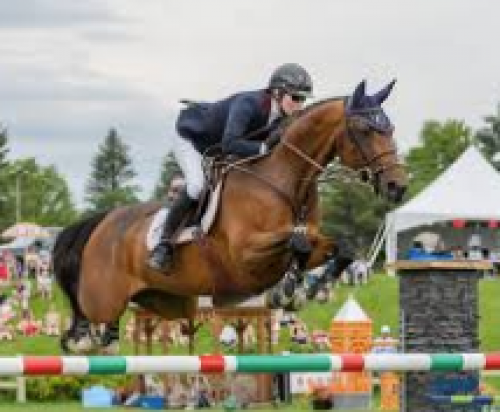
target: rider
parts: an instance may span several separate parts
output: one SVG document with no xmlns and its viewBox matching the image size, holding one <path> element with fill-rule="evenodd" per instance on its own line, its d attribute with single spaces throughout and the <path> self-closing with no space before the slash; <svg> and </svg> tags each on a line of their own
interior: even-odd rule
<svg viewBox="0 0 500 412">
<path fill-rule="evenodd" d="M 272 73 L 267 88 L 259 90 L 239 93 L 214 103 L 193 103 L 181 111 L 176 123 L 177 134 L 173 142 L 173 153 L 186 179 L 186 188 L 171 207 L 167 217 L 159 244 L 153 250 L 147 263 L 153 270 L 162 271 L 168 268 L 173 258 L 173 236 L 189 210 L 195 207 L 205 182 L 202 164 L 202 153 L 213 146 L 220 145 L 225 154 L 235 155 L 242 158 L 268 153 L 280 139 L 275 135 L 264 141 L 275 128 L 281 119 L 301 109 L 305 101 L 312 94 L 312 80 L 307 71 L 297 64 L 289 63 L 279 67 Z M 252 140 L 245 138 L 252 134 Z"/>
</svg>

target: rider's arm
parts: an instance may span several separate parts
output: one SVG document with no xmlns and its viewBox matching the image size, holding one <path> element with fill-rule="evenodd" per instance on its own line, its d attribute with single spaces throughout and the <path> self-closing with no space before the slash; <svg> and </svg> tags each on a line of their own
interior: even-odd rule
<svg viewBox="0 0 500 412">
<path fill-rule="evenodd" d="M 247 132 L 249 124 L 253 116 L 254 111 L 253 102 L 249 99 L 244 97 L 233 102 L 230 109 L 222 140 L 222 148 L 225 153 L 234 154 L 240 156 L 247 157 L 265 153 L 267 150 L 265 143 L 247 140 L 243 138 Z"/>
</svg>

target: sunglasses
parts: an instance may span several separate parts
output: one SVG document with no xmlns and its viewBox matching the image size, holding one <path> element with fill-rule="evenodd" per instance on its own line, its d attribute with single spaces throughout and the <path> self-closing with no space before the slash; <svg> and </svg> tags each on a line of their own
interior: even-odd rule
<svg viewBox="0 0 500 412">
<path fill-rule="evenodd" d="M 307 96 L 301 95 L 290 94 L 290 98 L 295 102 L 300 103 L 305 102 L 305 101 L 307 98 Z"/>
<path fill-rule="evenodd" d="M 184 188 L 184 186 L 173 186 L 169 188 L 169 192 L 178 193 L 180 193 Z"/>
</svg>

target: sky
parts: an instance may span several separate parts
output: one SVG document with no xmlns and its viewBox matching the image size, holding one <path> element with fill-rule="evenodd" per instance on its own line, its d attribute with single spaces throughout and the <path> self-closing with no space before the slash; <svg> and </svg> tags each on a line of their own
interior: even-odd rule
<svg viewBox="0 0 500 412">
<path fill-rule="evenodd" d="M 90 172 L 90 163 L 110 128 L 115 127 L 129 146 L 138 175 L 135 182 L 143 187 L 142 198 L 148 198 L 158 177 L 162 158 L 169 150 L 180 98 L 216 100 L 238 91 L 264 87 L 271 71 L 281 63 L 294 62 L 305 66 L 314 78 L 316 98 L 350 94 L 359 81 L 366 78 L 369 92 L 375 92 L 395 77 L 398 83 L 384 107 L 395 125 L 400 152 L 404 153 L 418 143 L 418 135 L 424 120 L 461 119 L 474 129 L 482 126 L 484 116 L 495 112 L 500 98 L 500 55 L 498 51 L 500 2 L 481 0 L 192 0 L 20 0 L 12 1 L 0 0 L 0 124 L 8 129 L 12 158 L 35 157 L 43 165 L 54 164 L 67 180 L 78 205 L 83 206 L 85 185 Z"/>
</svg>

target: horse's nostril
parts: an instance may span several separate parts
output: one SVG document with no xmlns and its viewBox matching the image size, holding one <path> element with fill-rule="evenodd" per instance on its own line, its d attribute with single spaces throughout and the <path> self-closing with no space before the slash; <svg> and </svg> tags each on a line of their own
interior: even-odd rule
<svg viewBox="0 0 500 412">
<path fill-rule="evenodd" d="M 397 203 L 401 202 L 406 191 L 406 186 L 402 186 L 397 184 L 395 181 L 391 181 L 387 183 L 387 191 L 389 199 Z"/>
<path fill-rule="evenodd" d="M 395 181 L 389 181 L 387 184 L 387 188 L 389 192 L 392 192 L 396 190 L 398 186 L 397 185 Z"/>
</svg>

